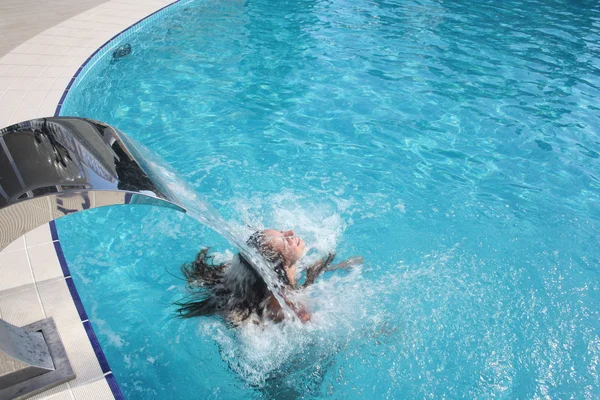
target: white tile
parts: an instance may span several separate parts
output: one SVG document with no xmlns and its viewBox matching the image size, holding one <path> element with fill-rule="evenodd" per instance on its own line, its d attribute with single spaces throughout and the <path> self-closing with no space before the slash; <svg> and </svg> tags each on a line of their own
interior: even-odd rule
<svg viewBox="0 0 600 400">
<path fill-rule="evenodd" d="M 7 64 L 9 65 L 14 64 L 24 55 L 20 54 L 9 53 L 0 58 L 0 64 Z"/>
<path fill-rule="evenodd" d="M 18 77 L 20 78 L 16 78 L 8 89 L 11 90 L 29 90 L 35 80 L 35 78 L 27 77 Z"/>
<path fill-rule="evenodd" d="M 5 127 L 10 125 L 10 121 L 12 120 L 12 116 L 14 115 L 14 109 L 9 109 L 0 107 L 0 127 Z"/>
<path fill-rule="evenodd" d="M 63 273 L 57 256 L 53 242 L 43 244 L 33 247 L 28 247 L 27 249 L 31 266 L 36 282 L 38 282 L 55 278 L 62 277 Z"/>
<path fill-rule="evenodd" d="M 77 42 L 75 44 L 76 46 L 85 47 L 91 46 L 93 43 L 93 39 L 88 37 L 83 37 L 85 38 L 79 38 Z"/>
<path fill-rule="evenodd" d="M 37 77 L 47 68 L 44 66 L 29 66 L 21 75 L 21 76 L 26 77 Z"/>
<path fill-rule="evenodd" d="M 60 334 L 67 353 L 68 357 L 77 376 L 75 380 L 69 382 L 72 390 L 85 384 L 100 379 L 104 379 L 103 373 L 93 350 L 86 332 L 82 323 L 79 323 L 60 329 Z"/>
<path fill-rule="evenodd" d="M 103 377 L 98 379 L 76 387 L 72 389 L 75 399 L 76 400 L 87 400 L 91 399 L 98 400 L 113 400 L 114 397 L 110 388 L 105 378 Z"/>
<path fill-rule="evenodd" d="M 0 252 L 0 256 L 3 254 L 13 251 L 18 250 L 24 249 L 25 245 L 24 236 L 21 236 L 15 240 Z"/>
<path fill-rule="evenodd" d="M 39 106 L 37 105 L 33 105 L 25 103 L 21 103 L 17 108 L 10 120 L 9 123 L 14 124 L 26 121 L 32 119 L 36 118 L 38 116 L 38 112 Z"/>
<path fill-rule="evenodd" d="M 39 43 L 47 46 L 51 46 L 56 44 L 60 44 L 59 40 L 58 42 L 55 36 L 51 36 L 46 34 L 41 34 L 37 36 L 36 35 L 35 41 Z"/>
<path fill-rule="evenodd" d="M 86 22 L 77 19 L 71 18 L 71 19 L 64 22 L 60 25 L 62 26 L 69 29 L 86 30 L 89 28 Z"/>
<path fill-rule="evenodd" d="M 20 105 L 28 105 L 32 106 L 39 107 L 45 98 L 48 90 L 40 90 L 32 84 L 31 88 L 22 100 Z M 37 81 L 35 78 L 33 82 Z"/>
<path fill-rule="evenodd" d="M 56 110 L 57 106 L 57 102 L 46 102 L 46 101 L 39 107 L 38 112 L 39 117 L 51 117 L 55 115 Z"/>
<path fill-rule="evenodd" d="M 61 56 L 57 56 L 55 60 L 52 63 L 53 66 L 67 66 L 72 61 L 73 57 L 72 55 L 59 55 Z"/>
<path fill-rule="evenodd" d="M 10 76 L 1 76 L 0 79 L 0 90 L 8 90 L 12 84 L 13 84 L 16 79 L 16 77 Z"/>
<path fill-rule="evenodd" d="M 28 43 L 37 44 L 41 44 L 39 40 L 40 34 L 37 35 L 31 38 L 27 41 Z"/>
<path fill-rule="evenodd" d="M 0 76 L 5 77 L 18 77 L 22 75 L 23 73 L 27 68 L 26 66 L 15 65 L 12 65 L 8 66 L 3 66 L 5 67 L 0 75 Z"/>
<path fill-rule="evenodd" d="M 135 6 L 130 4 L 115 2 L 116 1 L 111 1 L 97 8 L 100 10 L 114 10 L 118 12 L 122 15 L 124 10 L 127 11 L 132 9 L 136 7 Z"/>
<path fill-rule="evenodd" d="M 113 31 L 117 31 L 119 32 L 133 24 L 130 18 L 125 18 L 113 17 L 103 16 L 95 18 L 95 22 L 99 23 L 103 25 L 103 29 L 101 30 L 106 30 L 107 27 L 113 26 Z"/>
<path fill-rule="evenodd" d="M 91 30 L 87 32 L 85 37 L 96 39 L 100 39 L 104 41 L 104 42 L 111 38 L 116 32 L 115 32 L 111 35 L 112 34 L 102 31 Z"/>
<path fill-rule="evenodd" d="M 59 90 L 64 91 L 66 88 L 71 79 L 70 78 L 60 77 L 58 79 L 57 77 L 51 89 L 52 90 Z"/>
<path fill-rule="evenodd" d="M 30 66 L 33 65 L 37 65 L 46 66 L 51 65 L 56 56 L 52 55 L 41 55 L 23 54 L 17 60 L 12 63 L 18 65 L 26 65 Z"/>
<path fill-rule="evenodd" d="M 88 54 L 88 48 L 85 46 L 74 45 L 69 48 L 69 54 L 76 55 L 85 55 L 86 57 L 87 58 L 91 53 Z M 85 39 L 90 39 L 88 38 L 82 38 Z M 86 54 L 81 54 L 84 53 Z"/>
<path fill-rule="evenodd" d="M 9 295 L 0 297 L 0 308 L 2 311 L 3 319 L 12 324 L 20 327 L 45 318 L 43 310 L 39 302 L 38 296 L 35 288 L 33 287 L 27 289 L 9 294 Z"/>
<path fill-rule="evenodd" d="M 20 90 L 22 91 L 7 90 L 4 94 L 0 100 L 0 126 L 4 127 L 9 125 L 22 99 L 25 95 L 27 91 Z"/>
<path fill-rule="evenodd" d="M 86 12 L 80 14 L 72 18 L 72 20 L 76 21 L 80 21 L 87 22 L 95 19 L 96 17 L 96 11 L 93 10 L 95 9 L 93 9 Z"/>
<path fill-rule="evenodd" d="M 53 45 L 51 46 L 46 46 L 46 50 L 45 50 L 44 54 L 53 55 L 61 55 L 65 53 L 69 48 L 68 46 L 57 45 Z"/>
<path fill-rule="evenodd" d="M 25 235 L 26 245 L 28 247 L 36 246 L 42 244 L 52 242 L 52 236 L 49 224 L 44 224 L 29 232 Z"/>
<path fill-rule="evenodd" d="M 53 282 L 45 283 L 38 285 L 38 289 L 44 310 L 47 316 L 53 317 L 60 332 L 63 327 L 68 327 L 81 322 L 76 308 L 64 278 Z"/>
<path fill-rule="evenodd" d="M 42 78 L 46 77 L 47 78 L 54 78 L 59 77 L 61 73 L 64 68 L 63 66 L 59 66 L 51 65 L 52 66 L 48 66 L 41 74 L 40 77 Z"/>
<path fill-rule="evenodd" d="M 78 68 L 72 65 L 70 65 L 64 67 L 59 76 L 60 77 L 65 77 L 72 78 L 76 72 Z"/>
<path fill-rule="evenodd" d="M 84 32 L 88 29 L 84 28 L 57 28 L 59 32 L 53 35 L 63 37 L 70 38 L 78 38 L 83 37 L 81 32 Z"/>
<path fill-rule="evenodd" d="M 74 56 L 69 65 L 75 67 L 75 71 L 86 61 L 89 56 L 90 55 L 86 52 L 82 52 Z"/>
<path fill-rule="evenodd" d="M 44 35 L 57 36 L 68 36 L 68 35 L 65 29 L 60 27 L 60 24 L 49 28 L 43 32 Z"/>
<path fill-rule="evenodd" d="M 38 44 L 32 44 L 26 43 L 18 46 L 12 50 L 13 53 L 20 54 L 43 54 L 46 48 L 46 46 Z"/>
<path fill-rule="evenodd" d="M 0 100 L 0 109 L 6 107 L 11 107 L 11 106 L 15 109 L 24 97 L 28 91 L 24 90 L 12 90 L 8 89 Z"/>
<path fill-rule="evenodd" d="M 123 11 L 118 9 L 111 8 L 107 8 L 102 10 L 98 11 L 97 15 L 99 16 L 108 17 L 115 17 L 119 18 L 123 16 Z"/>
<path fill-rule="evenodd" d="M 62 95 L 64 91 L 60 90 L 53 90 L 49 91 L 46 97 L 43 102 L 40 106 L 38 112 L 40 116 L 49 116 L 54 115 L 55 110 Z"/>
<path fill-rule="evenodd" d="M 30 400 L 73 400 L 72 393 L 70 386 L 66 383 L 55 387 L 30 398 Z"/>
<path fill-rule="evenodd" d="M 97 31 L 107 31 L 109 30 L 113 32 L 115 31 L 115 28 L 111 29 L 109 24 L 101 22 L 98 22 L 99 18 L 95 18 L 94 21 L 90 21 L 88 24 L 90 30 L 91 29 Z M 117 29 L 117 31 L 115 33 L 119 31 Z"/>
<path fill-rule="evenodd" d="M 82 31 L 73 36 L 52 36 L 56 39 L 55 40 L 54 44 L 58 44 L 67 46 L 71 46 L 75 44 L 78 40 L 79 38 L 86 37 L 84 33 Z"/>
<path fill-rule="evenodd" d="M 56 79 L 55 77 L 41 77 L 36 79 L 32 87 L 36 89 L 37 90 L 42 90 L 47 91 L 51 89 Z"/>
<path fill-rule="evenodd" d="M 33 283 L 33 278 L 32 278 L 26 251 L 24 249 L 1 254 L 0 257 L 0 291 L 6 290 Z"/>
<path fill-rule="evenodd" d="M 104 45 L 112 36 L 109 34 L 104 34 L 104 36 L 100 35 L 96 35 L 96 36 L 90 38 L 90 43 L 87 45 L 94 48 L 94 51 L 98 48 Z"/>
</svg>

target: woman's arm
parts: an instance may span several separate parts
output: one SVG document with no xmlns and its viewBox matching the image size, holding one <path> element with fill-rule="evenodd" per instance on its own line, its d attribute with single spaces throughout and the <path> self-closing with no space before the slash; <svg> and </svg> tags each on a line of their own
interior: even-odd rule
<svg viewBox="0 0 600 400">
<path fill-rule="evenodd" d="M 319 261 L 314 264 L 305 271 L 307 276 L 302 288 L 304 288 L 314 283 L 317 277 L 324 272 L 331 263 L 335 257 L 335 253 L 332 252 L 328 254 L 327 258 Z"/>
<path fill-rule="evenodd" d="M 330 271 L 341 269 L 345 269 L 355 265 L 362 264 L 363 264 L 364 261 L 362 257 L 358 256 L 353 256 L 355 257 L 351 257 L 344 261 L 330 266 L 325 270 Z"/>
<path fill-rule="evenodd" d="M 331 271 L 335 270 L 348 268 L 354 265 L 361 264 L 363 263 L 363 258 L 359 256 L 352 257 L 342 262 L 335 264 L 331 265 L 331 263 L 335 257 L 335 253 L 329 253 L 328 257 L 316 263 L 310 267 L 306 271 L 307 276 L 306 280 L 302 286 L 303 289 L 314 283 L 317 277 L 326 271 Z"/>
</svg>

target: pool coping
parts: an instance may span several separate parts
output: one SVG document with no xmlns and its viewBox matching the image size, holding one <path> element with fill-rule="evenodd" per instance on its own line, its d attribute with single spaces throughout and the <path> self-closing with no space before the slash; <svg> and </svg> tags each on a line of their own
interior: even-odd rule
<svg viewBox="0 0 600 400">
<path fill-rule="evenodd" d="M 0 58 L 0 127 L 8 126 L 25 120 L 59 114 L 70 91 L 100 59 L 108 55 L 121 38 L 175 9 L 174 5 L 185 5 L 194 0 L 110 0 L 60 23 L 29 39 Z M 75 380 L 36 395 L 33 399 L 87 399 L 124 398 L 92 326 L 78 293 L 62 249 L 55 223 L 52 221 L 20 237 L 0 252 L 0 317 L 19 326 L 44 317 L 54 316 L 60 334 L 77 376 Z M 123 18 L 122 11 L 128 11 L 127 18 Z"/>
</svg>

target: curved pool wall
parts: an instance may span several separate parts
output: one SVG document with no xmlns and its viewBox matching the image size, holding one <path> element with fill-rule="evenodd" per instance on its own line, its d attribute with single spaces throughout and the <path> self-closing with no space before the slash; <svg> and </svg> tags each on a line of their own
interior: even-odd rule
<svg viewBox="0 0 600 400">
<path fill-rule="evenodd" d="M 419 60 L 409 59 L 408 70 L 396 70 L 388 64 L 367 65 L 362 77 L 392 85 L 398 82 L 428 91 L 434 101 L 423 104 L 417 96 L 403 102 L 388 103 L 409 116 L 397 115 L 391 107 L 376 110 L 378 119 L 400 131 L 399 120 L 409 127 L 403 138 L 385 146 L 371 135 L 383 127 L 368 119 L 351 131 L 364 139 L 364 143 L 346 143 L 339 137 L 327 142 L 325 134 L 352 120 L 332 117 L 312 126 L 319 135 L 301 143 L 293 142 L 303 131 L 268 130 L 269 148 L 278 148 L 284 140 L 298 144 L 295 155 L 308 156 L 301 146 L 312 146 L 315 171 L 302 175 L 304 183 L 321 180 L 323 192 L 344 179 L 317 173 L 329 166 L 315 157 L 332 149 L 342 154 L 345 145 L 359 155 L 370 154 L 361 163 L 362 170 L 379 178 L 367 181 L 369 187 L 390 191 L 391 185 L 403 189 L 395 198 L 386 198 L 383 190 L 366 198 L 358 212 L 345 215 L 353 249 L 373 260 L 381 253 L 388 257 L 383 265 L 396 267 L 398 274 L 380 282 L 380 289 L 402 289 L 402 299 L 385 298 L 384 308 L 407 318 L 401 323 L 390 319 L 369 333 L 380 349 L 402 351 L 397 368 L 388 364 L 390 380 L 400 379 L 407 397 L 422 397 L 429 392 L 455 397 L 468 392 L 474 396 L 563 397 L 575 391 L 583 398 L 597 398 L 598 377 L 594 365 L 600 350 L 598 346 L 597 252 L 594 246 L 597 229 L 597 155 L 592 138 L 599 122 L 589 112 L 589 99 L 598 99 L 594 76 L 571 80 L 563 70 L 590 72 L 586 49 L 599 29 L 592 25 L 589 43 L 575 35 L 573 42 L 583 41 L 577 60 L 567 57 L 571 38 L 547 31 L 546 20 L 560 21 L 561 10 L 548 6 L 536 22 L 539 30 L 529 23 L 519 25 L 523 17 L 534 14 L 524 2 L 516 2 L 519 7 L 501 9 L 508 14 L 501 25 L 486 13 L 480 15 L 488 30 L 477 31 L 477 25 L 464 22 L 471 9 L 463 6 L 464 15 L 447 14 L 440 3 L 440 7 L 439 11 L 423 6 L 420 19 L 407 17 L 405 42 L 428 61 L 434 51 L 460 50 L 459 57 L 446 56 L 445 65 L 419 69 Z M 361 370 L 362 354 L 376 354 L 370 362 L 385 363 L 387 354 L 376 348 L 355 346 L 349 358 L 357 368 L 340 369 L 340 374 L 381 378 L 371 363 Z M 326 27 L 302 32 L 315 35 L 321 43 L 332 38 L 323 35 L 340 23 L 377 29 L 383 19 L 359 8 L 347 19 L 373 17 L 370 24 L 350 24 L 342 13 L 329 17 Z M 300 122 L 328 112 L 327 106 L 314 110 L 307 101 L 302 112 L 273 114 L 281 122 Z M 222 165 L 218 173 L 208 174 L 210 166 L 198 157 L 195 162 L 208 170 L 194 177 L 199 181 L 205 178 L 215 185 L 231 169 L 248 180 L 234 165 Z M 435 33 L 436 26 L 466 28 L 471 36 L 451 44 Z M 359 207 L 351 183 L 342 182 L 339 206 Z M 146 248 L 136 257 L 148 263 L 143 252 L 154 252 L 159 263 L 169 261 L 160 252 L 176 255 L 182 248 Z M 377 170 L 378 153 L 397 152 L 403 162 Z M 531 70 L 504 63 L 512 54 L 525 54 L 538 70 Z M 87 239 L 120 251 L 124 246 L 107 235 L 88 235 Z M 282 172 L 292 171 L 279 154 L 269 154 L 283 164 L 266 171 L 286 182 Z M 462 109 L 460 101 L 479 93 L 480 108 Z M 341 106 L 367 109 L 370 92 L 363 92 L 365 103 L 345 103 L 339 99 Z M 252 16 L 257 21 L 277 24 L 266 9 Z M 126 346 L 123 339 L 108 330 L 102 335 L 115 345 Z M 511 35 L 534 38 L 529 45 L 502 40 Z M 232 124 L 231 137 L 243 146 L 254 144 L 235 132 L 236 124 Z M 378 1 L 387 18 L 395 17 L 389 1 Z M 227 141 L 207 136 L 205 146 L 216 148 Z M 421 70 L 439 79 L 432 88 L 419 74 Z M 257 73 L 297 72 L 293 67 L 269 71 L 270 64 Z M 329 58 L 331 70 L 343 68 L 344 59 Z M 379 213 L 385 218 L 367 231 L 365 219 L 377 220 Z M 136 278 L 168 282 L 156 275 L 148 279 L 138 269 Z M 204 355 L 219 362 L 221 355 L 210 349 Z M 288 197 L 275 204 L 285 207 L 296 200 Z M 473 54 L 482 56 L 475 65 L 466 62 Z M 147 362 L 160 367 L 160 360 L 152 355 Z M 443 7 L 461 7 L 459 2 L 444 2 Z M 294 103 L 296 92 L 289 90 L 287 101 Z M 327 7 L 328 2 L 297 2 Z M 504 34 L 494 35 L 493 26 L 505 29 Z M 456 348 L 456 353 L 445 354 L 440 348 Z M 569 379 L 568 369 L 582 373 Z M 145 244 L 139 231 L 133 240 Z M 120 224 L 124 236 L 132 229 Z M 317 80 L 310 89 L 327 84 Z M 169 343 L 173 350 L 187 346 Z M 76 263 L 91 262 L 83 255 Z M 459 81 L 445 81 L 446 73 Z M 225 191 L 231 179 L 218 187 Z M 121 274 L 118 265 L 106 265 Z M 489 52 L 489 37 L 496 46 Z M 231 355 L 227 360 L 235 367 L 235 358 Z M 101 256 L 98 265 L 111 260 Z M 422 309 L 434 318 L 424 318 Z M 518 84 L 528 82 L 527 91 Z M 159 225 L 169 233 L 167 223 Z M 268 61 L 277 66 L 277 57 Z M 462 199 L 461 192 L 473 195 Z M 401 177 L 392 182 L 385 177 Z M 143 226 L 151 227 L 150 217 Z M 271 88 L 255 87 L 257 92 Z M 135 365 L 133 357 L 124 360 Z"/>
<path fill-rule="evenodd" d="M 195 0 L 177 0 L 172 3 L 165 6 L 150 14 L 129 27 L 118 33 L 101 46 L 85 60 L 73 76 L 63 93 L 56 107 L 54 116 L 60 116 L 62 107 L 68 100 L 68 95 L 70 91 L 76 89 L 78 85 L 93 68 L 97 66 L 99 67 L 104 63 L 112 62 L 112 54 L 118 47 L 127 43 L 127 39 L 133 35 L 141 34 L 146 29 L 150 29 L 157 19 L 161 18 L 168 13 L 175 11 L 178 8 L 186 5 Z"/>
</svg>

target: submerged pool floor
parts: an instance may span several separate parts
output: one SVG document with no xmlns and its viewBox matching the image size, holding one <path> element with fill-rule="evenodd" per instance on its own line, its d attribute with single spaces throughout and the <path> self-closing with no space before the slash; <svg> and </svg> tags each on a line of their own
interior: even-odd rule
<svg viewBox="0 0 600 400">
<path fill-rule="evenodd" d="M 200 246 L 210 245 L 225 258 L 233 249 L 211 230 L 173 211 L 141 208 L 99 209 L 57 221 L 61 240 L 74 279 L 109 362 L 127 398 L 483 398 L 597 398 L 600 394 L 600 298 L 598 237 L 600 172 L 599 87 L 600 6 L 593 2 L 528 1 L 512 0 L 501 4 L 454 1 L 282 1 L 194 1 L 131 38 L 131 55 L 93 68 L 68 96 L 61 113 L 110 122 L 158 153 L 244 236 L 261 227 L 292 228 L 308 242 L 311 258 L 335 248 L 339 258 L 362 255 L 365 266 L 347 273 L 330 273 L 311 291 L 309 304 L 315 315 L 311 325 L 230 330 L 219 319 L 178 320 L 171 305 L 185 294 L 178 266 L 193 259 Z"/>
</svg>

